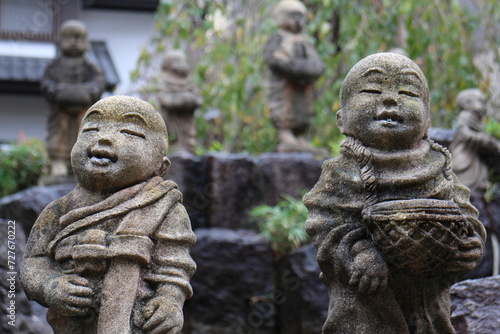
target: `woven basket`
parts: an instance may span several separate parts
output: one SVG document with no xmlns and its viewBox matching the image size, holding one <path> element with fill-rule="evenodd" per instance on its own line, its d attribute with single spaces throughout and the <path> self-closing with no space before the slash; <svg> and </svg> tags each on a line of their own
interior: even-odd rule
<svg viewBox="0 0 500 334">
<path fill-rule="evenodd" d="M 467 222 L 457 205 L 451 201 L 427 199 L 418 199 L 414 200 L 401 200 L 381 202 L 371 206 L 371 212 L 366 222 L 374 243 L 381 250 L 389 264 L 390 264 L 403 273 L 410 276 L 438 274 L 444 263 L 456 252 L 460 239 L 466 238 L 467 228 Z"/>
</svg>

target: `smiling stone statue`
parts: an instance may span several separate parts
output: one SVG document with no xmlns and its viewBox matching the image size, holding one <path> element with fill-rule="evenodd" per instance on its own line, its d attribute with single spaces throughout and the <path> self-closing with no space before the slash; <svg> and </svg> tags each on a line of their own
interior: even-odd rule
<svg viewBox="0 0 500 334">
<path fill-rule="evenodd" d="M 450 301 L 449 288 L 459 277 L 479 264 L 482 256 L 486 236 L 484 228 L 477 218 L 479 212 L 469 203 L 469 190 L 460 183 L 451 169 L 450 154 L 446 149 L 428 139 L 427 134 L 430 125 L 429 92 L 425 77 L 417 65 L 407 57 L 393 53 L 379 53 L 364 58 L 351 69 L 344 81 L 340 97 L 341 110 L 337 114 L 337 124 L 346 137 L 341 146 L 341 155 L 324 163 L 321 177 L 316 185 L 303 199 L 309 211 L 306 228 L 317 248 L 317 257 L 330 298 L 329 310 L 323 333 L 378 333 L 383 334 L 402 333 L 454 333 L 450 320 Z"/>
<path fill-rule="evenodd" d="M 148 103 L 132 97 L 116 96 L 100 100 L 88 109 L 82 120 L 77 141 L 72 150 L 71 161 L 78 185 L 67 195 L 49 204 L 37 220 L 30 235 L 21 273 L 22 282 L 28 295 L 48 308 L 47 319 L 56 334 L 86 333 L 179 333 L 183 324 L 182 303 L 193 294 L 189 281 L 196 267 L 188 252 L 195 240 L 185 208 L 181 204 L 182 196 L 174 182 L 161 179 L 171 165 L 166 156 L 168 146 L 167 129 L 159 113 Z"/>
</svg>

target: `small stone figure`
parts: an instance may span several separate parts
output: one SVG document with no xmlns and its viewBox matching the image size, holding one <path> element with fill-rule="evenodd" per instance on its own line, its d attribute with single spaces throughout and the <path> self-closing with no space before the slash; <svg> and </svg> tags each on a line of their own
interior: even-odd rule
<svg viewBox="0 0 500 334">
<path fill-rule="evenodd" d="M 382 334 L 435 333 L 454 333 L 450 320 L 450 302 L 449 287 L 464 273 L 474 268 L 481 260 L 486 235 L 482 225 L 477 219 L 478 211 L 469 203 L 469 190 L 460 183 L 451 170 L 450 154 L 446 149 L 428 139 L 427 134 L 430 125 L 429 92 L 425 77 L 417 65 L 407 57 L 393 53 L 380 53 L 366 57 L 353 67 L 344 80 L 340 96 L 341 109 L 337 114 L 337 123 L 342 133 L 347 136 L 341 144 L 341 155 L 324 163 L 319 181 L 303 200 L 309 211 L 306 227 L 317 249 L 317 257 L 330 298 L 328 317 L 322 333 L 378 333 Z"/>
<path fill-rule="evenodd" d="M 460 111 L 456 128 L 456 133 L 455 137 L 450 145 L 450 150 L 452 154 L 452 163 L 453 169 L 460 181 L 472 190 L 476 190 L 484 192 L 491 184 L 488 178 L 489 167 L 484 158 L 486 155 L 494 155 L 500 158 L 500 143 L 494 138 L 483 132 L 484 128 L 484 118 L 486 114 L 486 98 L 483 92 L 478 89 L 466 89 L 458 94 L 456 101 Z"/>
<path fill-rule="evenodd" d="M 78 183 L 69 194 L 49 204 L 38 218 L 30 234 L 21 272 L 22 283 L 28 296 L 48 308 L 47 319 L 56 334 L 161 333 L 179 333 L 183 325 L 183 302 L 193 294 L 189 281 L 195 269 L 195 264 L 188 253 L 195 240 L 187 213 L 181 202 L 182 195 L 174 182 L 162 178 L 171 164 L 166 155 L 168 146 L 167 129 L 159 113 L 148 103 L 132 97 L 115 96 L 102 99 L 89 108 L 82 121 L 78 138 L 71 155 L 72 166 Z"/>
<path fill-rule="evenodd" d="M 313 103 L 313 84 L 324 71 L 324 65 L 313 46 L 302 33 L 305 24 L 307 11 L 302 2 L 295 0 L 282 0 L 276 6 L 273 13 L 279 27 L 279 31 L 270 37 L 265 47 L 265 60 L 271 70 L 271 77 L 269 85 L 269 104 L 272 122 L 279 132 L 278 137 L 279 142 L 277 150 L 281 152 L 316 152 L 305 139 L 304 136 L 310 124 L 310 119 L 314 116 Z"/>
<path fill-rule="evenodd" d="M 162 64 L 162 73 L 158 97 L 161 105 L 162 115 L 169 128 L 171 151 L 186 151 L 191 153 L 195 153 L 196 138 L 196 130 L 194 120 L 194 115 L 195 111 L 203 102 L 200 91 L 193 84 L 190 79 L 188 65 L 185 54 L 179 50 L 173 50 L 166 54 Z"/>
<path fill-rule="evenodd" d="M 41 80 L 41 90 L 52 107 L 48 119 L 47 149 L 51 164 L 51 174 L 54 178 L 67 176 L 71 149 L 75 143 L 78 133 L 78 127 L 87 108 L 99 99 L 105 88 L 105 80 L 99 68 L 86 59 L 85 53 L 90 46 L 85 25 L 81 21 L 69 20 L 61 26 L 60 47 L 61 55 L 48 65 Z"/>
</svg>

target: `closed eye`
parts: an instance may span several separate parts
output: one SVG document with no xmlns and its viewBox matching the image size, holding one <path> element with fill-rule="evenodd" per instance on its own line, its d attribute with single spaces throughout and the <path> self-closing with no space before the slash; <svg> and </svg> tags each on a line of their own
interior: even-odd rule
<svg viewBox="0 0 500 334">
<path fill-rule="evenodd" d="M 89 132 L 97 132 L 100 130 L 96 127 L 92 127 L 88 128 L 84 128 L 82 131 L 82 133 Z"/>
<path fill-rule="evenodd" d="M 404 95 L 412 97 L 419 97 L 419 95 L 411 91 L 402 90 L 400 91 L 399 92 L 400 95 Z"/>
<path fill-rule="evenodd" d="M 381 94 L 381 91 L 374 89 L 364 89 L 360 91 L 362 92 L 360 93 L 376 94 Z"/>
<path fill-rule="evenodd" d="M 144 134 L 133 130 L 128 129 L 124 129 L 120 131 L 121 133 L 133 136 L 139 137 L 143 139 L 145 139 L 146 138 Z"/>
</svg>

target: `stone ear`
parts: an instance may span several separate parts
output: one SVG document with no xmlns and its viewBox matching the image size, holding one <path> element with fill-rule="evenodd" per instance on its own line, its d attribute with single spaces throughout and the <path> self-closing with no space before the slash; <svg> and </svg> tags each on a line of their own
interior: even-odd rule
<svg viewBox="0 0 500 334">
<path fill-rule="evenodd" d="M 342 133 L 344 133 L 344 129 L 342 117 L 342 109 L 341 109 L 337 111 L 336 116 L 336 121 L 337 125 L 341 132 Z"/>
<path fill-rule="evenodd" d="M 162 164 L 158 173 L 158 175 L 163 177 L 167 172 L 169 169 L 171 164 L 170 160 L 166 157 L 164 157 L 162 163 Z"/>
</svg>

